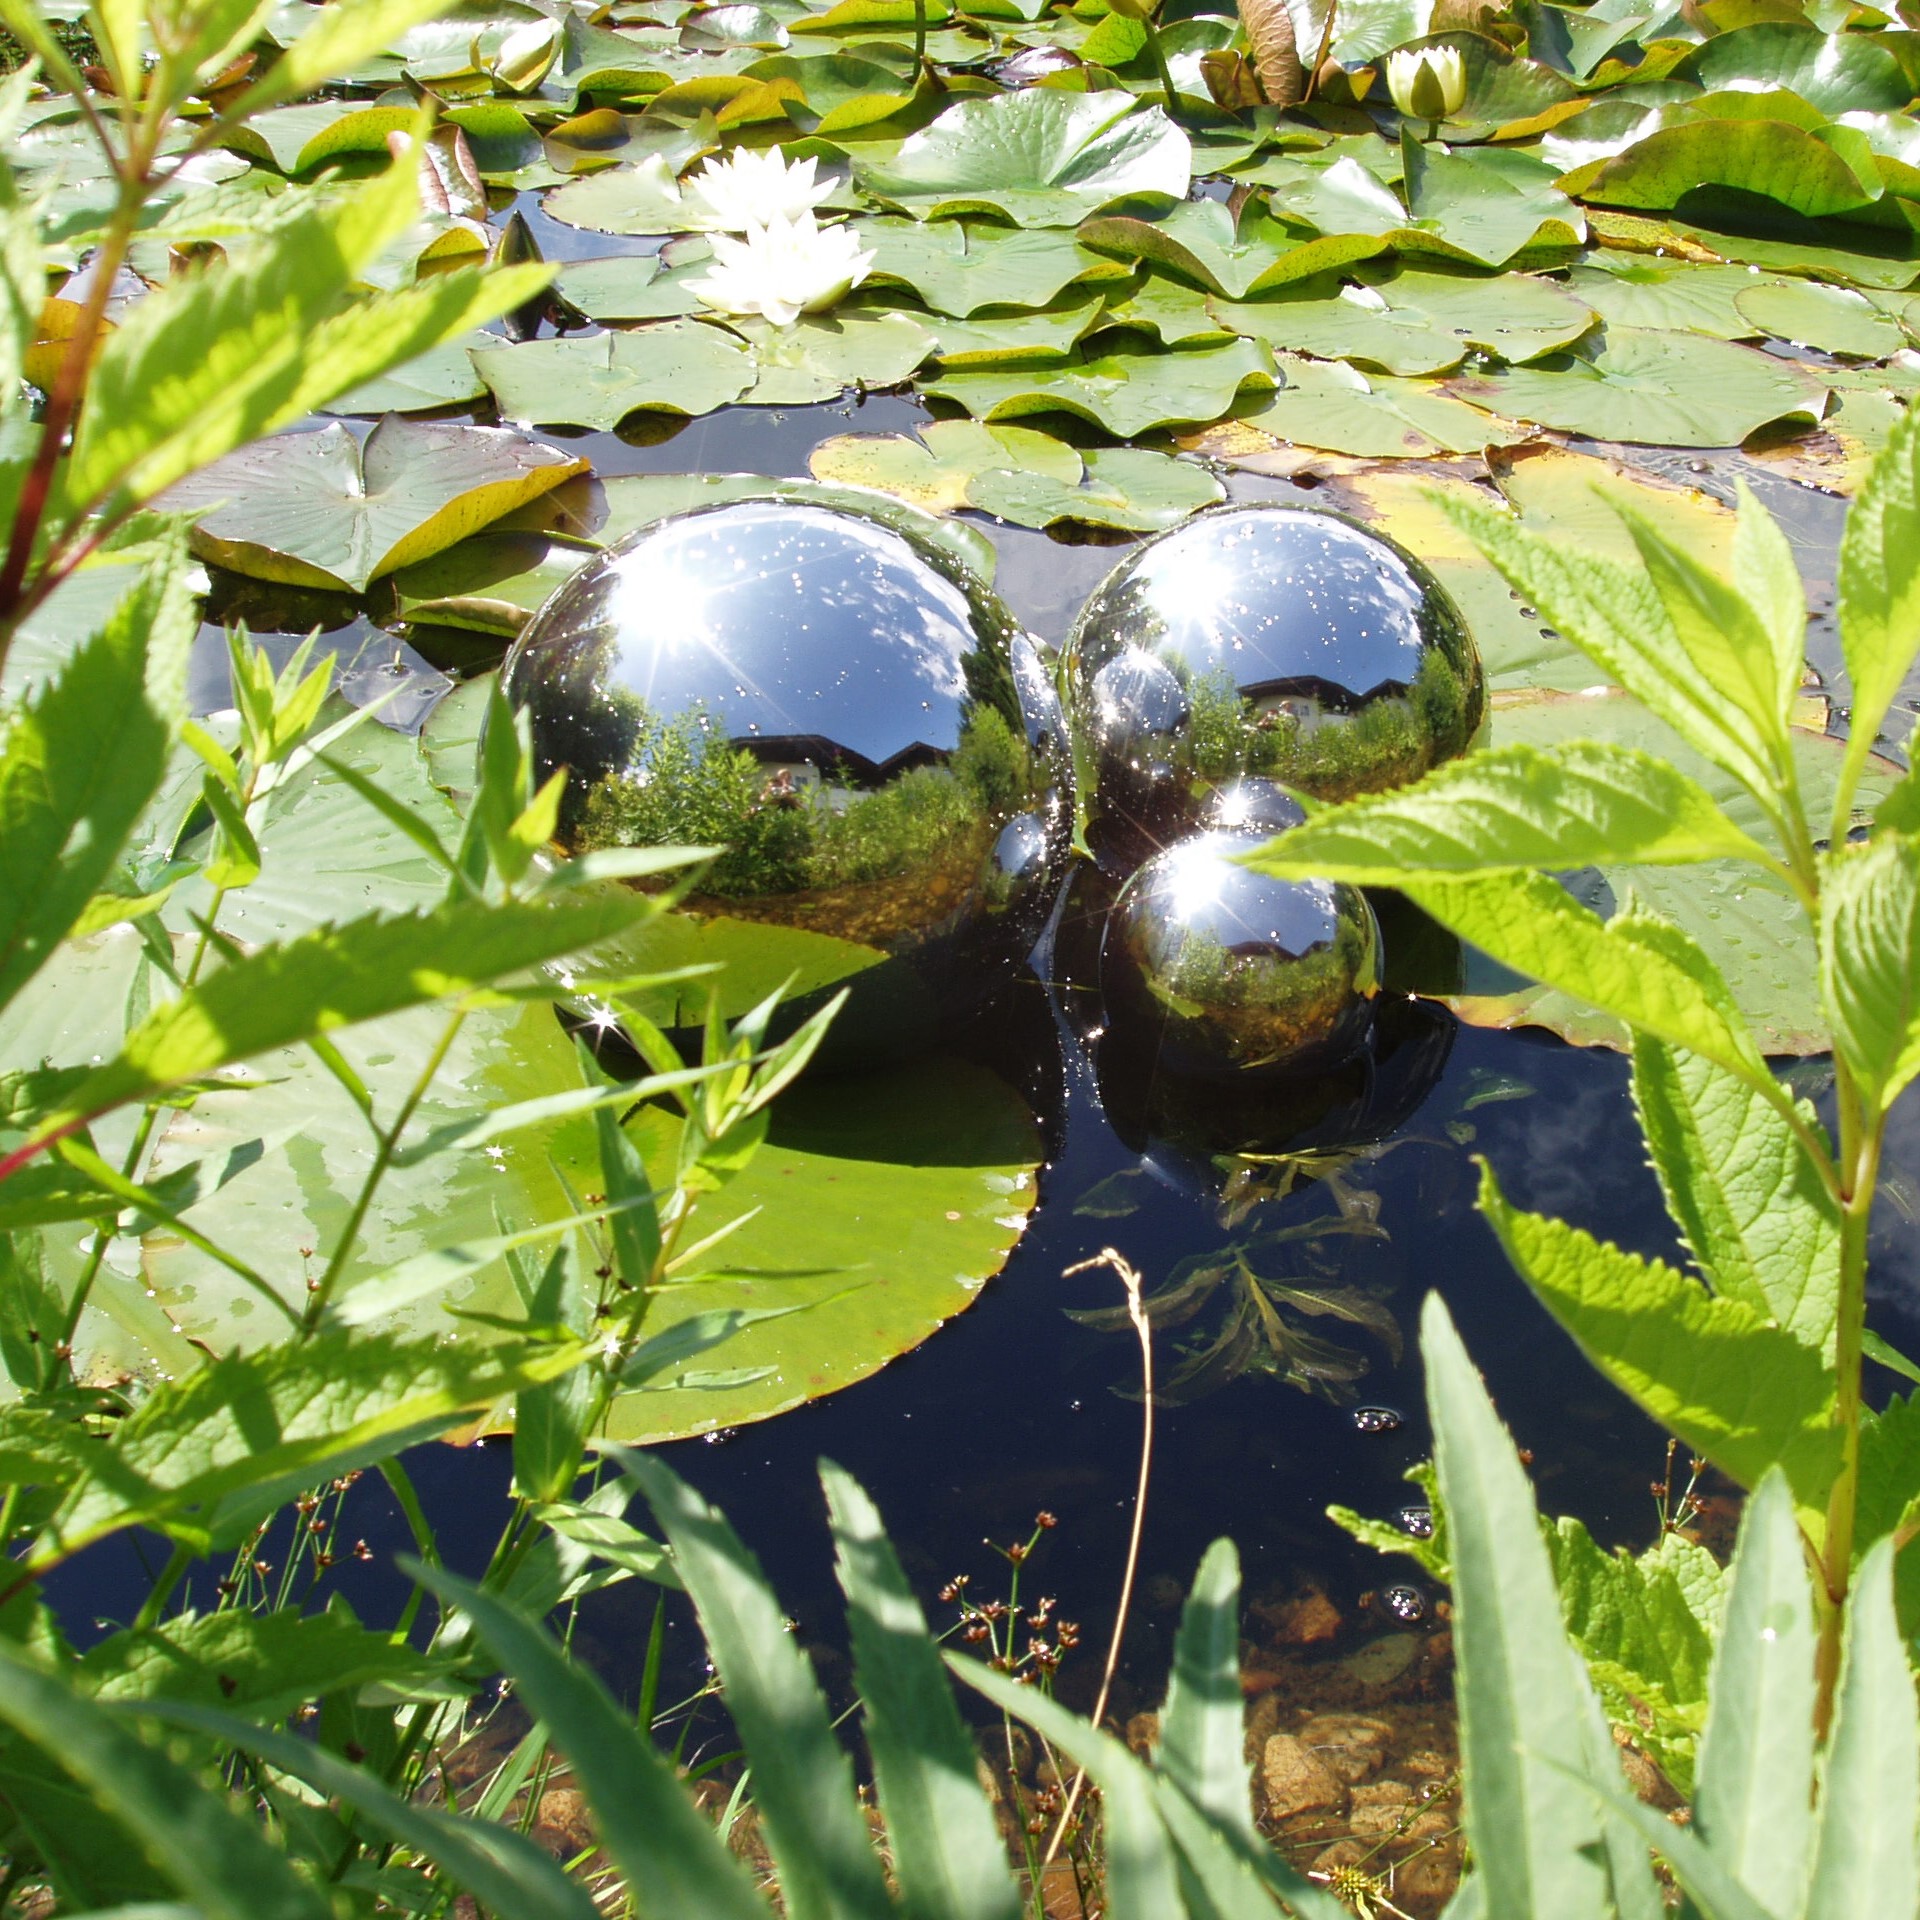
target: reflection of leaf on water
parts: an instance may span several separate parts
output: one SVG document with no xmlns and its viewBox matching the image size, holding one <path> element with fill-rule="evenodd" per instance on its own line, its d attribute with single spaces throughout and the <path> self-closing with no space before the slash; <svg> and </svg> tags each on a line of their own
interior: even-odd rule
<svg viewBox="0 0 1920 1920">
<path fill-rule="evenodd" d="M 1145 1316 L 1154 1328 L 1169 1329 L 1190 1324 L 1224 1291 L 1227 1304 L 1220 1326 L 1174 1347 L 1175 1365 L 1154 1394 L 1156 1405 L 1181 1406 L 1227 1385 L 1245 1373 L 1264 1373 L 1341 1405 L 1353 1399 L 1352 1385 L 1369 1369 L 1366 1355 L 1305 1329 L 1294 1316 L 1338 1318 L 1376 1335 L 1397 1364 L 1403 1350 L 1402 1334 L 1389 1308 L 1377 1295 L 1357 1287 L 1321 1283 L 1308 1273 L 1274 1277 L 1257 1272 L 1248 1257 L 1254 1247 L 1290 1240 L 1316 1241 L 1336 1235 L 1385 1238 L 1384 1231 L 1370 1220 L 1337 1216 L 1291 1226 L 1212 1254 L 1189 1257 L 1174 1268 L 1163 1285 L 1143 1300 Z M 1126 1307 L 1068 1311 L 1068 1318 L 1098 1331 L 1124 1331 L 1129 1323 Z M 1137 1397 L 1137 1389 L 1122 1384 L 1114 1389 L 1125 1397 Z"/>
<path fill-rule="evenodd" d="M 1532 1097 L 1536 1090 L 1531 1084 L 1514 1076 L 1483 1068 L 1475 1068 L 1467 1076 L 1467 1091 L 1460 1104 L 1460 1111 L 1464 1113 L 1486 1105 Z"/>
<path fill-rule="evenodd" d="M 1128 1168 L 1108 1176 L 1091 1186 L 1075 1205 L 1074 1212 L 1080 1216 L 1103 1219 L 1125 1218 L 1138 1211 L 1141 1204 L 1136 1183 L 1147 1177 L 1142 1168 Z"/>
</svg>

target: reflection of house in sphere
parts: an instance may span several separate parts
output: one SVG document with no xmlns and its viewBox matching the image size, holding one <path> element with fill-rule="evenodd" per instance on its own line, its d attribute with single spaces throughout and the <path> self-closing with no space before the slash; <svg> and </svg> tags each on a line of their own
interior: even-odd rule
<svg viewBox="0 0 1920 1920">
<path fill-rule="evenodd" d="M 1484 707 L 1481 669 L 1469 631 L 1449 596 L 1424 566 L 1386 539 L 1337 514 L 1304 506 L 1250 505 L 1206 512 L 1138 548 L 1109 575 L 1084 606 L 1068 644 L 1080 722 L 1097 757 L 1096 828 L 1106 842 L 1162 841 L 1196 823 L 1211 788 L 1248 775 L 1335 800 L 1412 781 L 1469 744 Z"/>
<path fill-rule="evenodd" d="M 1326 882 L 1279 881 L 1239 864 L 1233 856 L 1263 844 L 1261 832 L 1210 831 L 1180 840 L 1145 863 L 1123 887 L 1108 915 L 1100 949 L 1100 982 L 1116 1042 L 1127 1032 L 1172 1074 L 1240 1074 L 1262 1070 L 1296 1073 L 1329 1065 L 1352 1053 L 1364 1037 L 1378 973 L 1378 939 L 1372 913 L 1358 889 Z"/>
<path fill-rule="evenodd" d="M 593 560 L 534 616 L 503 669 L 507 698 L 528 709 L 540 774 L 569 769 L 561 832 L 570 850 L 691 843 L 725 848 L 656 943 L 662 961 L 729 957 L 741 1005 L 797 970 L 805 989 L 856 988 L 840 1041 L 883 1052 L 925 1032 L 934 1015 L 980 995 L 1031 937 L 1070 828 L 1064 722 L 1033 644 L 986 589 L 939 547 L 851 512 L 769 499 L 704 508 L 648 526 Z"/>
</svg>

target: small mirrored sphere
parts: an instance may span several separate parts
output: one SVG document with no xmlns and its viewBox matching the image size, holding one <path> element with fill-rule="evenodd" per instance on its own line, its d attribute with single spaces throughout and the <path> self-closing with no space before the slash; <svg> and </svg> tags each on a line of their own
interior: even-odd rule
<svg viewBox="0 0 1920 1920">
<path fill-rule="evenodd" d="M 1117 1037 L 1125 1023 L 1157 1043 L 1159 1066 L 1178 1074 L 1302 1073 L 1337 1062 L 1355 1051 L 1367 1032 L 1368 1002 L 1378 982 L 1378 936 L 1371 910 L 1357 889 L 1332 883 L 1279 881 L 1239 864 L 1234 857 L 1262 844 L 1264 834 L 1213 830 L 1182 839 L 1147 861 L 1122 888 L 1108 915 L 1101 945 L 1099 983 Z"/>
<path fill-rule="evenodd" d="M 1316 508 L 1259 503 L 1204 512 L 1133 551 L 1090 596 L 1067 643 L 1079 720 L 1099 765 L 1093 803 L 1096 841 L 1164 840 L 1201 822 L 1212 790 L 1245 777 L 1279 783 L 1331 801 L 1403 784 L 1465 749 L 1482 719 L 1484 678 L 1470 632 L 1454 603 L 1429 570 L 1392 542 L 1342 515 Z"/>
<path fill-rule="evenodd" d="M 856 996 L 836 1025 L 836 1041 L 890 1053 L 986 994 L 1037 933 L 1072 824 L 1065 720 L 1035 645 L 978 579 L 937 545 L 847 510 L 767 498 L 698 509 L 651 524 L 594 558 L 533 617 L 503 668 L 507 698 L 528 709 L 539 775 L 568 770 L 559 837 L 570 852 L 682 843 L 724 847 L 682 909 L 751 958 L 759 944 L 777 977 L 798 969 L 817 998 L 845 983 Z"/>
</svg>

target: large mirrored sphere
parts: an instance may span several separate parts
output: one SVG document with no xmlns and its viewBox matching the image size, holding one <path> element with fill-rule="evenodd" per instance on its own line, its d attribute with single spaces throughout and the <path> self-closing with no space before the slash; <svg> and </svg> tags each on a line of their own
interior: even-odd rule
<svg viewBox="0 0 1920 1920">
<path fill-rule="evenodd" d="M 1096 833 L 1120 858 L 1202 823 L 1211 790 L 1247 778 L 1286 785 L 1331 801 L 1407 783 L 1468 746 L 1483 713 L 1483 676 L 1471 635 L 1456 606 L 1431 573 L 1398 546 L 1342 515 L 1315 508 L 1261 504 L 1213 509 L 1142 545 L 1114 570 L 1087 601 L 1067 643 L 1077 718 L 1099 767 L 1093 806 Z"/>
<path fill-rule="evenodd" d="M 850 511 L 769 499 L 722 504 L 661 520 L 606 550 L 549 600 L 525 629 L 503 668 L 508 699 L 528 709 L 540 775 L 568 770 L 559 837 L 570 852 L 676 843 L 724 847 L 682 909 L 756 970 L 799 971 L 817 999 L 843 982 L 855 989 L 837 1040 L 888 1053 L 987 992 L 1034 936 L 1072 824 L 1064 718 L 1035 645 L 980 582 L 938 546 Z"/>
<path fill-rule="evenodd" d="M 1231 857 L 1263 844 L 1262 833 L 1213 830 L 1180 840 L 1145 863 L 1124 885 L 1107 917 L 1100 953 L 1101 990 L 1117 1043 L 1130 1028 L 1169 1073 L 1192 1075 L 1295 1074 L 1324 1067 L 1353 1052 L 1364 1038 L 1379 969 L 1378 935 L 1370 907 L 1357 889 L 1328 882 L 1288 882 L 1261 875 Z"/>
</svg>

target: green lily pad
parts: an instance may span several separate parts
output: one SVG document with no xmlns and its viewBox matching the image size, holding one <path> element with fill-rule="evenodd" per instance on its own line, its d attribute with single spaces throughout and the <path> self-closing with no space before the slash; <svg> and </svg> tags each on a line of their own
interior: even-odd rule
<svg viewBox="0 0 1920 1920">
<path fill-rule="evenodd" d="M 611 1411 L 609 1433 L 634 1443 L 653 1443 L 764 1418 L 852 1384 L 919 1343 L 973 1302 L 1017 1242 L 1034 1203 L 1041 1146 L 1032 1118 L 1006 1084 L 970 1062 L 938 1058 L 870 1076 L 797 1085 L 776 1102 L 768 1142 L 740 1176 L 704 1206 L 697 1220 L 708 1228 L 762 1209 L 657 1298 L 645 1325 L 655 1335 L 701 1312 L 798 1307 L 789 1317 L 753 1324 L 698 1358 L 698 1368 L 716 1382 L 624 1396 Z M 677 1137 L 670 1118 L 650 1108 L 634 1124 L 649 1165 L 665 1175 Z M 725 1384 L 726 1376 L 772 1370 L 747 1384 Z"/>
<path fill-rule="evenodd" d="M 362 444 L 338 422 L 312 432 L 277 435 L 228 455 L 169 491 L 167 502 L 178 509 L 204 508 L 190 535 L 196 553 L 236 572 L 293 585 L 362 591 L 373 578 L 442 550 L 585 468 L 586 461 L 506 429 L 409 420 L 393 414 L 383 419 Z"/>
<path fill-rule="evenodd" d="M 1285 384 L 1264 403 L 1239 415 L 1217 443 L 1203 438 L 1198 447 L 1230 459 L 1257 456 L 1281 443 L 1362 457 L 1423 459 L 1511 443 L 1525 437 L 1524 431 L 1501 426 L 1482 411 L 1425 382 L 1365 374 L 1344 363 L 1277 354 L 1274 362 Z"/>
<path fill-rule="evenodd" d="M 1031 472 L 986 471 L 975 476 L 968 485 L 968 504 L 1013 524 L 1043 529 L 1064 522 L 1145 533 L 1162 531 L 1225 498 L 1225 490 L 1213 476 L 1197 465 L 1143 449 L 1117 447 L 1091 450 L 1085 456 L 1085 481 L 1071 486 L 1055 476 Z"/>
<path fill-rule="evenodd" d="M 1273 346 L 1344 359 L 1397 375 L 1429 374 L 1453 369 L 1473 349 L 1516 363 L 1567 347 L 1594 326 L 1594 312 L 1555 283 L 1516 273 L 1489 279 L 1407 267 L 1390 274 L 1359 276 L 1361 284 L 1334 289 L 1323 285 L 1260 301 L 1210 303 L 1221 323 Z"/>
<path fill-rule="evenodd" d="M 969 419 L 928 422 L 913 435 L 840 435 L 821 442 L 810 455 L 809 468 L 819 482 L 881 491 L 932 515 L 950 514 L 968 506 L 971 483 L 984 473 L 1022 474 L 1067 488 L 1077 487 L 1084 470 L 1080 453 L 1050 435 L 1015 425 L 988 426 Z"/>
<path fill-rule="evenodd" d="M 1141 108 L 1125 93 L 1071 94 L 1046 88 L 962 100 L 904 143 L 889 163 L 856 165 L 856 181 L 866 192 L 921 219 L 977 212 L 997 213 L 1024 227 L 1069 226 L 1117 198 L 1147 195 L 1183 200 L 1190 182 L 1191 148 L 1185 134 L 1156 107 Z"/>
<path fill-rule="evenodd" d="M 1787 364 L 1738 345 L 1685 333 L 1613 328 L 1588 357 L 1560 356 L 1545 364 L 1456 379 L 1448 384 L 1451 393 L 1506 416 L 1611 441 L 1679 447 L 1733 446 L 1764 425 L 1789 417 L 1819 418 L 1825 396 L 1807 377 Z"/>
<path fill-rule="evenodd" d="M 1817 995 L 1818 965 L 1813 940 L 1795 900 L 1750 867 L 1720 861 L 1683 868 L 1624 867 L 1601 872 L 1616 900 L 1630 889 L 1646 904 L 1688 930 L 1715 960 L 1769 1054 L 1817 1054 L 1828 1046 Z M 1491 740 L 1500 745 L 1523 743 L 1549 749 L 1575 739 L 1595 738 L 1646 749 L 1696 779 L 1743 828 L 1767 845 L 1769 833 L 1749 796 L 1627 695 L 1613 690 L 1579 695 L 1534 694 L 1495 702 Z M 1558 993 L 1530 985 L 1507 993 L 1461 997 L 1449 1003 L 1475 1025 L 1543 1025 L 1576 1044 L 1621 1046 L 1626 1036 L 1617 1023 Z M 1804 795 L 1816 819 L 1828 810 L 1845 743 L 1796 728 L 1792 743 Z M 1868 812 L 1900 772 L 1885 762 L 1870 766 L 1857 803 Z"/>
<path fill-rule="evenodd" d="M 780 100 L 782 113 L 822 139 L 847 134 L 890 119 L 911 103 L 914 89 L 910 63 L 905 71 L 848 52 L 805 56 L 779 54 L 760 60 L 746 70 L 746 76 L 766 86 Z M 796 23 L 796 31 L 805 31 L 804 23 Z"/>
<path fill-rule="evenodd" d="M 1100 323 L 1106 310 L 1097 296 L 1089 301 L 1012 314 L 982 313 L 971 319 L 952 319 L 942 315 L 914 316 L 934 336 L 942 366 L 953 369 L 1001 364 L 1054 363 L 1064 358 Z"/>
<path fill-rule="evenodd" d="M 673 161 L 659 153 L 649 153 L 632 164 L 578 176 L 543 198 L 542 211 L 551 218 L 581 228 L 621 235 L 657 235 L 691 231 L 706 224 L 695 209 L 687 204 L 680 191 Z"/>
<path fill-rule="evenodd" d="M 1862 287 L 1892 290 L 1910 287 L 1920 273 L 1920 241 L 1909 231 L 1842 226 L 1837 222 L 1804 224 L 1806 231 L 1795 237 L 1712 231 L 1676 218 L 1672 226 L 1681 237 L 1701 241 L 1723 258 L 1786 274 L 1800 274 Z"/>
<path fill-rule="evenodd" d="M 529 424 L 570 424 L 611 430 L 633 412 L 645 409 L 697 416 L 739 399 L 754 382 L 757 369 L 743 341 L 719 327 L 695 320 L 671 320 L 593 336 L 533 341 L 476 352 L 473 358 L 503 417 Z"/>
<path fill-rule="evenodd" d="M 538 532 L 495 531 L 474 537 L 430 559 L 397 572 L 392 579 L 396 612 L 406 620 L 513 639 L 533 613 L 591 557 L 590 549 L 553 542 Z"/>
<path fill-rule="evenodd" d="M 569 306 L 600 324 L 695 316 L 707 309 L 686 283 L 706 270 L 706 258 L 676 268 L 660 254 L 635 254 L 562 263 L 556 275 L 553 289 Z"/>
<path fill-rule="evenodd" d="M 1751 339 L 1763 331 L 1747 319 L 1736 302 L 1757 283 L 1757 275 L 1742 266 L 1658 262 L 1642 255 L 1617 254 L 1603 249 L 1590 254 L 1568 274 L 1569 291 L 1595 310 L 1610 327 L 1696 332 L 1728 340 Z"/>
<path fill-rule="evenodd" d="M 1906 332 L 1856 290 L 1798 281 L 1756 283 L 1740 295 L 1737 303 L 1743 316 L 1761 333 L 1802 346 L 1859 359 L 1883 359 L 1906 345 Z"/>
<path fill-rule="evenodd" d="M 335 415 L 370 415 L 424 411 L 466 403 L 484 396 L 487 389 L 472 365 L 471 349 L 500 345 L 499 336 L 476 328 L 446 341 L 381 376 L 346 391 L 322 410 Z"/>
<path fill-rule="evenodd" d="M 926 223 L 898 217 L 857 219 L 852 226 L 862 246 L 876 253 L 868 283 L 907 285 L 935 311 L 964 318 L 990 306 L 1046 307 L 1070 286 L 1111 285 L 1128 279 L 1127 269 L 1081 245 L 1073 236 L 1049 229 L 1011 230 L 974 221 L 948 220 Z"/>
<path fill-rule="evenodd" d="M 1092 421 L 1119 438 L 1129 438 L 1159 426 L 1214 421 L 1229 412 L 1243 387 L 1266 387 L 1274 383 L 1269 354 L 1258 343 L 1238 338 L 1224 345 L 1151 353 L 1118 351 L 1040 371 L 1023 369 L 953 372 L 926 384 L 928 394 L 953 401 L 977 419 L 998 421 L 1058 409 Z"/>
<path fill-rule="evenodd" d="M 1164 347 L 1221 342 L 1233 332 L 1214 315 L 1209 296 L 1198 288 L 1159 274 L 1152 274 L 1128 298 L 1107 304 L 1103 325 L 1125 328 L 1157 338 Z"/>
<path fill-rule="evenodd" d="M 1780 120 L 1694 120 L 1650 133 L 1616 157 L 1594 162 L 1565 176 L 1563 184 L 1568 193 L 1601 205 L 1680 212 L 1705 219 L 1732 196 L 1760 196 L 1811 219 L 1859 216 L 1882 196 L 1882 186 L 1867 154 L 1867 174 L 1854 167 L 1830 139 Z"/>
<path fill-rule="evenodd" d="M 765 321 L 745 320 L 734 323 L 753 351 L 756 381 L 740 398 L 744 404 L 799 406 L 837 398 L 845 388 L 883 389 L 903 383 L 934 350 L 935 336 L 908 313 L 844 306 L 834 313 L 803 317 L 788 329 L 775 328 Z"/>
<path fill-rule="evenodd" d="M 1173 270 L 1212 292 L 1233 299 L 1247 298 L 1366 258 L 1379 250 L 1365 235 L 1340 235 L 1299 244 L 1290 242 L 1284 229 L 1267 217 L 1259 200 L 1249 199 L 1237 223 L 1224 205 L 1212 200 L 1184 203 L 1154 222 L 1127 216 L 1096 217 L 1083 223 L 1078 234 L 1083 244 Z"/>
<path fill-rule="evenodd" d="M 1707 90 L 1773 88 L 1791 91 L 1831 117 L 1850 110 L 1887 111 L 1906 107 L 1914 91 L 1898 59 L 1870 36 L 1854 33 L 1823 33 L 1813 27 L 1766 21 L 1713 36 L 1688 55 L 1676 70 L 1676 77 L 1690 78 Z"/>
</svg>

